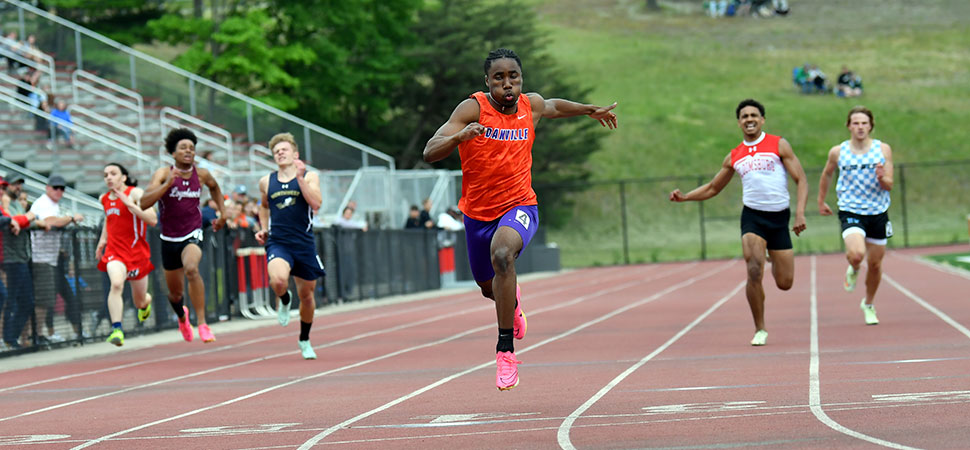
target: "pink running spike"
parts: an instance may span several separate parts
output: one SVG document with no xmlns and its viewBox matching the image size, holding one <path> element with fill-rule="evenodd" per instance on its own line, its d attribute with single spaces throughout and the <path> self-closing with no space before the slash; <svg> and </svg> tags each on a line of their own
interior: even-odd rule
<svg viewBox="0 0 970 450">
<path fill-rule="evenodd" d="M 199 335 L 203 342 L 206 343 L 215 341 L 216 339 L 207 324 L 199 324 L 198 329 Z"/>
<path fill-rule="evenodd" d="M 515 339 L 523 339 L 527 330 L 527 319 L 521 308 L 521 290 L 518 284 L 516 286 L 516 297 L 517 303 L 514 314 L 513 331 L 513 335 Z"/>
<path fill-rule="evenodd" d="M 184 314 L 183 317 L 184 321 L 179 321 L 178 323 L 180 331 L 184 340 L 190 343 L 193 339 L 193 328 L 189 320 L 189 313 L 187 307 L 183 306 L 183 310 Z"/>
<path fill-rule="evenodd" d="M 517 365 L 522 363 L 516 359 L 514 352 L 498 352 L 496 358 L 497 367 L 496 378 L 496 385 L 499 390 L 508 390 L 518 386 L 518 376 Z"/>
</svg>

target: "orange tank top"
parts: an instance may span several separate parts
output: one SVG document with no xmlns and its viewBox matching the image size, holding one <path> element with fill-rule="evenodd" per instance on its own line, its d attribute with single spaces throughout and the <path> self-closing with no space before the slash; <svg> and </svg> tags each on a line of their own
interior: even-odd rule
<svg viewBox="0 0 970 450">
<path fill-rule="evenodd" d="M 537 198 L 531 184 L 532 148 L 534 137 L 534 125 L 530 101 L 524 93 L 519 96 L 517 113 L 507 115 L 499 112 L 491 106 L 485 93 L 477 92 L 470 96 L 478 101 L 480 110 L 479 123 L 485 127 L 485 132 L 477 137 L 459 144 L 462 173 L 462 196 L 459 202 L 459 209 L 470 218 L 481 221 L 494 221 L 515 206 L 537 205 Z"/>
</svg>

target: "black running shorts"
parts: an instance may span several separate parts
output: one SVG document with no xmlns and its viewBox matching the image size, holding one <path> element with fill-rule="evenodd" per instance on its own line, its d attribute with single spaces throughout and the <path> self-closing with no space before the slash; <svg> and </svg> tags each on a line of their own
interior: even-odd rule
<svg viewBox="0 0 970 450">
<path fill-rule="evenodd" d="M 784 250 L 793 248 L 789 231 L 790 209 L 787 208 L 781 211 L 763 211 L 754 209 L 744 206 L 741 216 L 741 235 L 752 233 L 761 237 L 766 241 L 768 250 Z"/>
</svg>

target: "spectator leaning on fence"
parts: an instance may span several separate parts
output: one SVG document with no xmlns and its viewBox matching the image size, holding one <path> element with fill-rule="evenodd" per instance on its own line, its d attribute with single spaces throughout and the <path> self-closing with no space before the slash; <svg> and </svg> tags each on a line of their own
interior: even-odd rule
<svg viewBox="0 0 970 450">
<path fill-rule="evenodd" d="M 30 210 L 42 222 L 45 229 L 31 231 L 32 266 L 34 279 L 36 310 L 35 323 L 40 339 L 56 343 L 65 339 L 57 334 L 47 319 L 47 314 L 52 314 L 58 288 L 61 284 L 57 277 L 57 269 L 60 250 L 61 229 L 69 225 L 83 221 L 83 216 L 79 214 L 70 215 L 63 212 L 58 204 L 64 194 L 67 182 L 60 175 L 54 175 L 49 178 L 45 193 L 34 202 Z M 40 329 L 44 323 L 48 323 L 47 336 L 40 335 Z"/>
<path fill-rule="evenodd" d="M 2 330 L 3 346 L 9 349 L 20 349 L 19 338 L 33 308 L 33 292 L 30 272 L 27 266 L 29 259 L 29 236 L 27 231 L 35 217 L 33 213 L 25 212 L 22 204 L 16 199 L 25 180 L 16 173 L 10 173 L 6 179 L 0 178 L 0 188 L 3 192 L 2 203 L 0 207 L 0 230 L 2 230 L 3 254 L 3 269 L 8 281 L 6 292 L 5 304 L 0 304 L 0 320 L 2 320 Z"/>
</svg>

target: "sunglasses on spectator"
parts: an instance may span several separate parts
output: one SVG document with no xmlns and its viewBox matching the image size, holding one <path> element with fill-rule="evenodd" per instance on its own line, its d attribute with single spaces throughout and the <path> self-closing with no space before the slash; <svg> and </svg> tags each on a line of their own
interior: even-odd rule
<svg viewBox="0 0 970 450">
<path fill-rule="evenodd" d="M 53 189 L 56 190 L 64 191 L 65 190 L 65 186 L 52 186 Z"/>
</svg>

